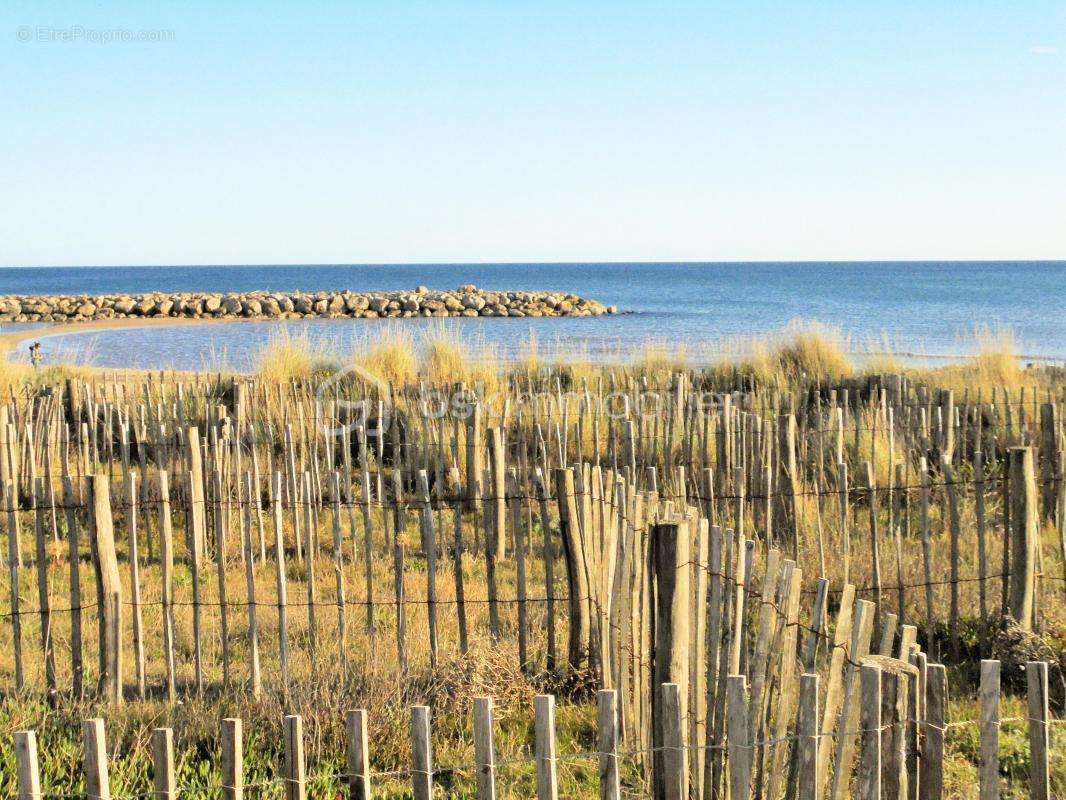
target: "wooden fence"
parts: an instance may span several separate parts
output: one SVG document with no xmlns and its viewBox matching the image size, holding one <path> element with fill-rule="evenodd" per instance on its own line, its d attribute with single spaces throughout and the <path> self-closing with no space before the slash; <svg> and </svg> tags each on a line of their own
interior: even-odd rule
<svg viewBox="0 0 1066 800">
<path fill-rule="evenodd" d="M 323 394 L 310 384 L 76 383 L 0 405 L 0 468 L 6 529 L 11 662 L 0 661 L 0 686 L 15 694 L 43 690 L 53 702 L 93 695 L 114 703 L 161 695 L 173 701 L 215 685 L 283 694 L 312 676 L 322 651 L 342 666 L 393 641 L 397 674 L 429 667 L 482 641 L 507 646 L 527 675 L 590 675 L 616 711 L 614 728 L 600 733 L 639 759 L 658 796 L 778 798 L 790 786 L 802 797 L 851 797 L 851 762 L 857 762 L 855 797 L 912 797 L 900 785 L 936 785 L 945 723 L 944 667 L 965 659 L 962 624 L 976 618 L 986 655 L 999 625 L 1039 632 L 1042 614 L 1066 593 L 1066 491 L 1061 397 L 955 397 L 890 376 L 859 387 L 791 394 L 727 390 L 683 373 L 657 385 L 635 377 L 576 390 L 513 383 L 492 403 L 485 388 L 450 387 L 448 414 L 429 413 L 436 400 L 426 386 L 381 395 Z M 550 699 L 538 700 L 538 782 L 551 797 Z M 999 684 L 990 661 L 982 663 L 982 742 L 992 734 Z M 1028 687 L 1044 700 L 1028 716 L 1047 721 L 1047 677 Z M 429 767 L 416 772 L 415 795 L 428 797 Z"/>
<path fill-rule="evenodd" d="M 618 692 L 608 689 L 597 692 L 597 738 L 594 752 L 559 752 L 555 735 L 555 697 L 541 694 L 534 699 L 535 733 L 532 755 L 509 760 L 505 766 L 526 765 L 535 769 L 537 800 L 558 800 L 557 764 L 592 759 L 598 763 L 601 800 L 621 800 L 620 775 L 626 762 L 656 761 L 649 795 L 664 800 L 720 796 L 717 790 L 704 792 L 700 764 L 722 770 L 731 800 L 778 796 L 773 787 L 794 798 L 851 797 L 860 800 L 899 800 L 915 797 L 937 800 L 943 796 L 945 732 L 952 726 L 976 725 L 979 730 L 981 757 L 978 792 L 982 799 L 999 797 L 998 759 L 1000 728 L 1000 662 L 988 660 L 981 662 L 980 719 L 960 722 L 946 721 L 946 668 L 917 659 L 917 665 L 886 657 L 871 657 L 864 660 L 848 693 L 857 707 L 846 730 L 826 736 L 821 733 L 819 674 L 803 673 L 796 689 L 797 714 L 794 729 L 768 739 L 753 738 L 749 726 L 753 700 L 744 675 L 729 675 L 726 720 L 730 734 L 726 743 L 693 743 L 688 739 L 681 685 L 662 683 L 658 692 L 660 743 L 647 749 L 621 749 Z M 416 705 L 410 709 L 410 765 L 406 771 L 373 774 L 365 708 L 346 714 L 345 770 L 333 773 L 309 772 L 305 758 L 301 716 L 284 717 L 284 760 L 278 778 L 249 785 L 244 782 L 242 720 L 230 718 L 221 721 L 221 783 L 216 786 L 177 786 L 174 765 L 174 730 L 156 727 L 151 740 L 153 793 L 159 800 L 208 792 L 238 800 L 250 789 L 277 788 L 287 800 L 305 800 L 310 783 L 343 789 L 352 800 L 369 800 L 377 781 L 393 783 L 406 777 L 415 800 L 431 800 L 436 774 L 473 774 L 478 799 L 496 800 L 499 764 L 495 753 L 492 697 L 475 698 L 472 717 L 475 763 L 437 765 L 433 758 L 430 708 Z M 1026 724 L 1031 751 L 1028 790 L 1034 800 L 1050 799 L 1048 748 L 1049 730 L 1047 663 L 1031 662 L 1026 665 L 1028 683 Z M 110 792 L 104 719 L 94 717 L 83 724 L 84 772 L 87 797 L 103 800 L 124 800 Z M 38 800 L 69 795 L 41 791 L 37 735 L 32 730 L 14 733 L 19 800 Z M 832 770 L 823 755 L 826 749 L 836 752 Z M 787 758 L 786 773 L 769 771 Z"/>
</svg>

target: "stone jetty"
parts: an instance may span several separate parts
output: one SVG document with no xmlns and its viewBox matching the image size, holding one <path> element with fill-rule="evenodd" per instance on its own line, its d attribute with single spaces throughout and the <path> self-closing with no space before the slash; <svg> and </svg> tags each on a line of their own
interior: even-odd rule
<svg viewBox="0 0 1066 800">
<path fill-rule="evenodd" d="M 410 291 L 376 292 L 353 291 L 200 293 L 196 292 L 90 295 L 0 295 L 0 320 L 23 322 L 79 322 L 97 320 L 137 318 L 268 319 L 460 317 L 579 317 L 618 313 L 615 307 L 564 292 L 492 291 L 465 284 L 454 290 L 432 290 L 422 286 Z"/>
</svg>

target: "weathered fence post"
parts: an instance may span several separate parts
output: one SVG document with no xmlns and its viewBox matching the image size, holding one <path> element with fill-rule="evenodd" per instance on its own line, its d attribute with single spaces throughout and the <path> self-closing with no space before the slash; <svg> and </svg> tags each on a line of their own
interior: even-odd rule
<svg viewBox="0 0 1066 800">
<path fill-rule="evenodd" d="M 940 800 L 943 794 L 943 765 L 945 738 L 947 691 L 946 668 L 939 664 L 928 664 L 926 671 L 925 707 L 919 784 L 923 797 L 932 800 Z"/>
<path fill-rule="evenodd" d="M 44 508 L 48 502 L 48 497 L 45 487 L 45 478 L 39 476 L 32 487 L 34 516 L 36 569 L 38 582 L 38 605 L 39 609 L 41 642 L 45 665 L 45 675 L 50 703 L 55 701 L 57 692 L 56 675 L 56 661 L 49 588 L 47 538 L 44 522 L 44 518 L 47 512 Z"/>
<path fill-rule="evenodd" d="M 1032 449 L 1027 447 L 1012 447 L 1008 453 L 1010 512 L 1010 583 L 1009 610 L 1016 623 L 1025 630 L 1031 630 L 1034 596 L 1037 539 L 1038 533 L 1038 508 Z"/>
<path fill-rule="evenodd" d="M 199 433 L 197 426 L 190 426 L 185 430 L 188 471 L 187 475 L 189 490 L 189 526 L 186 532 L 188 547 L 194 573 L 199 569 L 199 561 L 204 557 L 206 534 L 206 515 L 204 485 L 204 474 Z"/>
<path fill-rule="evenodd" d="M 877 664 L 863 663 L 860 674 L 861 696 L 860 712 L 861 748 L 856 782 L 857 800 L 881 800 L 881 748 L 882 744 L 881 687 L 881 668 Z"/>
<path fill-rule="evenodd" d="M 90 515 L 93 552 L 96 570 L 98 595 L 100 603 L 100 656 L 101 672 L 98 691 L 110 702 L 122 703 L 122 615 L 123 610 L 121 577 L 119 573 L 114 538 L 114 532 L 110 501 L 108 475 L 98 474 L 91 476 L 89 482 L 91 511 Z"/>
<path fill-rule="evenodd" d="M 67 525 L 69 573 L 70 577 L 71 637 L 71 653 L 72 691 L 75 699 L 82 700 L 84 695 L 84 678 L 80 563 L 80 535 L 76 512 L 77 500 L 72 477 L 63 476 L 63 500 Z"/>
<path fill-rule="evenodd" d="M 911 719 L 910 693 L 917 677 L 917 668 L 902 660 L 883 656 L 871 656 L 866 659 L 867 664 L 875 664 L 881 668 L 881 713 L 882 717 L 881 752 L 881 791 L 885 800 L 907 800 L 911 797 L 908 767 L 908 747 Z"/>
<path fill-rule="evenodd" d="M 449 473 L 448 485 L 454 496 L 453 509 L 454 541 L 452 550 L 457 620 L 460 652 L 465 656 L 468 651 L 468 627 L 463 570 L 462 503 L 460 473 L 454 466 Z M 547 510 L 543 512 L 546 538 L 550 535 L 547 525 Z M 549 613 L 549 642 L 553 644 L 551 621 Z M 546 580 L 550 597 L 551 583 Z M 553 666 L 549 656 L 549 669 Z M 546 500 L 541 505 L 546 509 Z M 552 602 L 549 598 L 549 610 Z"/>
<path fill-rule="evenodd" d="M 726 720 L 729 763 L 728 767 L 729 777 L 730 800 L 749 800 L 750 794 L 752 755 L 748 725 L 746 678 L 744 675 L 729 675 L 727 679 Z"/>
<path fill-rule="evenodd" d="M 238 718 L 223 718 L 222 723 L 222 741 L 221 774 L 222 792 L 224 800 L 243 800 L 243 738 L 242 721 Z"/>
<path fill-rule="evenodd" d="M 495 800 L 496 795 L 495 778 L 495 756 L 493 736 L 493 701 L 491 697 L 476 697 L 473 703 L 473 720 L 475 755 L 477 791 L 478 800 Z"/>
<path fill-rule="evenodd" d="M 166 685 L 168 701 L 174 703 L 177 698 L 176 673 L 173 576 L 174 572 L 174 554 L 168 472 L 160 470 L 158 478 L 160 496 L 159 517 L 160 557 L 161 601 L 164 655 L 166 662 Z"/>
<path fill-rule="evenodd" d="M 618 762 L 618 698 L 616 690 L 601 690 L 597 693 L 598 709 L 598 738 L 600 793 L 601 800 L 620 800 L 620 788 Z"/>
<path fill-rule="evenodd" d="M 506 556 L 506 456 L 504 449 L 502 430 L 498 427 L 492 427 L 488 431 L 491 491 L 490 501 L 492 506 L 492 529 L 486 532 L 486 548 L 498 562 Z"/>
<path fill-rule="evenodd" d="M 139 475 L 136 471 L 128 475 L 126 486 L 127 515 L 129 531 L 128 559 L 130 566 L 131 595 L 133 616 L 133 637 L 135 652 L 135 664 L 138 698 L 144 700 L 146 696 L 146 671 L 141 603 L 140 570 L 140 562 L 138 536 L 138 491 L 137 486 Z M 225 633 L 226 629 L 224 623 L 222 628 L 224 648 L 227 637 Z"/>
<path fill-rule="evenodd" d="M 690 594 L 689 588 L 690 578 L 688 527 L 686 523 L 657 524 L 650 529 L 655 591 L 652 691 L 652 741 L 655 752 L 653 763 L 655 772 L 667 769 L 665 761 L 666 752 L 660 750 L 667 723 L 659 722 L 662 712 L 660 701 L 664 695 L 660 688 L 666 684 L 677 685 L 682 717 L 687 706 L 687 691 L 689 650 Z M 666 785 L 661 778 L 657 785 Z"/>
<path fill-rule="evenodd" d="M 350 800 L 370 800 L 369 745 L 367 727 L 367 713 L 365 709 L 349 710 L 346 716 L 347 746 L 348 796 Z"/>
<path fill-rule="evenodd" d="M 18 800 L 41 800 L 41 794 L 36 735 L 34 731 L 16 731 L 14 735 L 14 745 L 18 777 Z"/>
<path fill-rule="evenodd" d="M 412 751 L 411 781 L 414 800 L 431 800 L 433 787 L 432 756 L 430 725 L 430 707 L 420 705 L 411 707 L 411 720 L 410 724 Z"/>
<path fill-rule="evenodd" d="M 798 768 L 797 772 L 798 800 L 816 800 L 820 799 L 819 782 L 820 765 L 818 744 L 819 728 L 818 700 L 819 696 L 819 675 L 805 672 L 800 678 L 797 728 Z"/>
<path fill-rule="evenodd" d="M 1056 475 L 1058 456 L 1058 438 L 1061 434 L 1061 421 L 1056 403 L 1043 403 L 1040 409 L 1040 462 L 1041 474 L 1048 477 L 1043 484 L 1042 499 L 1043 518 L 1049 520 L 1055 516 L 1057 500 L 1058 484 L 1062 479 L 1062 475 Z"/>
<path fill-rule="evenodd" d="M 466 437 L 466 460 L 465 464 L 467 484 L 466 510 L 470 512 L 480 511 L 481 505 L 480 486 L 484 464 L 484 444 L 483 435 L 484 427 L 483 410 L 481 404 L 475 398 L 466 419 L 465 431 Z M 462 393 L 467 394 L 464 388 Z"/>
<path fill-rule="evenodd" d="M 189 514 L 187 520 L 186 540 L 189 553 L 192 595 L 193 639 L 195 678 L 197 693 L 203 693 L 205 679 L 203 657 L 202 612 L 202 587 L 201 572 L 206 534 L 205 496 L 201 466 L 199 473 L 195 468 L 186 474 L 188 493 Z M 190 428 L 188 433 L 191 453 L 196 453 L 191 463 L 200 464 L 198 440 L 196 428 Z"/>
<path fill-rule="evenodd" d="M 999 800 L 999 740 L 1000 718 L 1000 662 L 996 660 L 982 660 L 981 665 L 979 697 L 980 703 L 980 760 L 978 766 L 980 800 Z"/>
<path fill-rule="evenodd" d="M 797 465 L 796 438 L 797 427 L 795 415 L 790 413 L 779 418 L 779 454 L 780 481 L 778 493 L 782 507 L 787 503 L 787 513 L 786 522 L 792 541 L 792 560 L 798 560 L 799 549 L 800 521 L 796 500 L 800 482 L 800 473 Z M 779 530 L 784 528 L 774 525 Z"/>
<path fill-rule="evenodd" d="M 261 691 L 261 672 L 259 642 L 259 631 L 254 568 L 255 564 L 255 549 L 253 545 L 251 523 L 251 514 L 250 499 L 242 511 L 245 523 L 241 526 L 242 532 L 247 600 L 249 656 L 248 657 L 250 693 L 253 699 L 258 699 Z M 251 498 L 252 490 L 250 473 L 246 473 L 246 498 Z M 312 565 L 313 557 L 309 557 L 308 564 L 309 581 L 313 578 Z"/>
<path fill-rule="evenodd" d="M 535 747 L 537 795 L 538 800 L 558 800 L 555 730 L 555 699 L 553 695 L 536 695 L 535 700 Z"/>
<path fill-rule="evenodd" d="M 176 779 L 174 765 L 173 740 L 173 730 L 169 728 L 157 728 L 152 731 L 151 745 L 153 769 L 153 795 L 156 800 L 173 800 L 176 796 Z"/>
<path fill-rule="evenodd" d="M 432 665 L 436 665 L 438 656 L 437 602 L 436 595 L 436 569 L 437 545 L 427 472 L 421 469 L 418 474 L 420 501 L 420 521 L 422 546 L 426 559 L 426 601 L 430 656 Z M 337 547 L 339 555 L 340 549 L 339 538 Z M 341 567 L 338 567 L 338 574 L 342 574 Z"/>
<path fill-rule="evenodd" d="M 683 800 L 688 796 L 687 756 L 684 744 L 682 719 L 684 707 L 681 698 L 680 687 L 675 683 L 664 683 L 659 686 L 659 749 L 661 753 L 659 776 L 655 788 L 655 796 L 661 800 Z"/>
<path fill-rule="evenodd" d="M 568 590 L 569 620 L 568 667 L 577 672 L 586 666 L 589 655 L 591 630 L 589 608 L 589 584 L 575 498 L 574 474 L 572 469 L 559 468 L 555 472 L 555 483 L 560 521 L 560 533 L 567 572 Z"/>
<path fill-rule="evenodd" d="M 845 653 L 847 660 L 842 677 L 831 673 L 827 690 L 822 729 L 823 734 L 833 733 L 833 719 L 837 720 L 835 737 L 824 736 L 819 743 L 820 759 L 823 769 L 818 773 L 822 782 L 827 771 L 828 756 L 831 749 L 835 751 L 834 766 L 829 794 L 830 800 L 844 800 L 851 770 L 855 737 L 853 729 L 859 716 L 856 698 L 859 690 L 858 676 L 861 660 L 869 653 L 875 606 L 871 601 L 857 600 L 854 607 L 852 624 L 850 630 L 850 645 Z"/>
<path fill-rule="evenodd" d="M 1028 662 L 1026 666 L 1028 721 L 1028 737 L 1030 748 L 1030 795 L 1033 800 L 1050 800 L 1050 784 L 1048 750 L 1049 746 L 1048 671 L 1047 662 Z"/>
<path fill-rule="evenodd" d="M 284 716 L 285 757 L 285 794 L 286 800 L 306 800 L 306 791 L 304 749 L 302 731 L 302 718 L 297 715 Z M 308 552 L 308 559 L 313 555 Z"/>
<path fill-rule="evenodd" d="M 537 694 L 533 701 L 535 712 L 535 727 L 534 756 L 536 760 L 536 792 L 537 800 L 559 800 L 559 777 L 555 763 L 555 698 L 553 694 Z"/>
<path fill-rule="evenodd" d="M 104 723 L 103 718 L 94 718 L 83 722 L 84 758 L 84 769 L 86 781 L 86 793 L 89 800 L 110 800 L 111 796 L 110 789 Z"/>
<path fill-rule="evenodd" d="M 290 688 L 289 647 L 288 630 L 286 558 L 284 545 L 282 507 L 283 482 L 281 472 L 274 472 L 273 479 L 272 519 L 275 539 L 275 573 L 277 597 L 279 656 L 283 695 L 288 696 Z M 368 581 L 367 585 L 368 601 L 368 613 L 372 615 L 372 582 Z M 364 514 L 369 515 L 368 505 L 364 505 Z"/>
</svg>

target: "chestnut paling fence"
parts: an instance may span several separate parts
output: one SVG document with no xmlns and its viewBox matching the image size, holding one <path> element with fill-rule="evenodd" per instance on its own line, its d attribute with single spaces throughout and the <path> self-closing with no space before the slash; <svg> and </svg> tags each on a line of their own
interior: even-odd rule
<svg viewBox="0 0 1066 800">
<path fill-rule="evenodd" d="M 892 376 L 855 386 L 797 392 L 737 391 L 691 373 L 656 382 L 630 377 L 565 391 L 561 381 L 515 382 L 491 398 L 484 387 L 404 387 L 367 397 L 348 387 L 192 380 L 70 382 L 47 393 L 12 397 L 0 410 L 0 480 L 4 487 L 7 623 L 13 645 L 0 673 L 4 691 L 119 703 L 162 697 L 172 701 L 218 688 L 283 695 L 310 678 L 322 654 L 347 674 L 366 653 L 393 647 L 398 679 L 486 642 L 503 647 L 532 679 L 585 675 L 603 689 L 600 720 L 602 792 L 611 793 L 610 765 L 630 758 L 644 792 L 712 797 L 904 797 L 924 780 L 921 796 L 937 797 L 947 719 L 944 667 L 976 656 L 965 634 L 977 608 L 978 650 L 988 650 L 999 625 L 1032 630 L 1065 592 L 1062 397 L 959 397 Z M 1047 784 L 1048 668 L 1035 661 L 1027 670 L 1033 795 Z M 981 791 L 993 792 L 998 672 L 989 660 L 981 668 Z M 537 700 L 537 791 L 552 793 L 549 699 Z M 412 712 L 415 758 L 428 759 L 428 712 Z M 18 735 L 23 790 L 33 794 L 32 738 Z M 286 792 L 303 792 L 296 733 L 283 782 Z M 412 765 L 412 790 L 425 794 L 434 769 Z M 369 791 L 370 777 L 352 769 L 350 791 Z"/>
</svg>

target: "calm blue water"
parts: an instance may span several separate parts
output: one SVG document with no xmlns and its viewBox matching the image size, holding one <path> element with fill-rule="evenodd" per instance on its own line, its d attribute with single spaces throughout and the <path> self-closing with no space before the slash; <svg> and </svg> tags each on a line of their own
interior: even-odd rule
<svg viewBox="0 0 1066 800">
<path fill-rule="evenodd" d="M 770 332 L 796 319 L 815 319 L 841 328 L 854 350 L 878 349 L 885 340 L 896 353 L 961 354 L 970 347 L 976 325 L 1012 327 L 1021 352 L 1030 355 L 1066 360 L 1066 261 L 1049 262 L 851 262 L 628 264 L 387 265 L 19 268 L 0 269 L 0 294 L 101 293 L 159 291 L 317 290 L 328 289 L 383 290 L 411 288 L 420 284 L 443 289 L 470 282 L 491 289 L 546 289 L 571 291 L 633 313 L 593 319 L 446 320 L 459 333 L 509 358 L 532 334 L 545 350 L 562 344 L 604 357 L 654 340 L 698 352 L 707 343 Z M 79 357 L 100 365 L 156 368 L 251 367 L 255 351 L 283 327 L 342 348 L 381 330 L 382 322 L 354 320 L 220 325 L 115 331 L 50 336 L 42 339 L 47 357 Z M 424 322 L 397 323 L 414 332 L 427 327 Z"/>
</svg>

